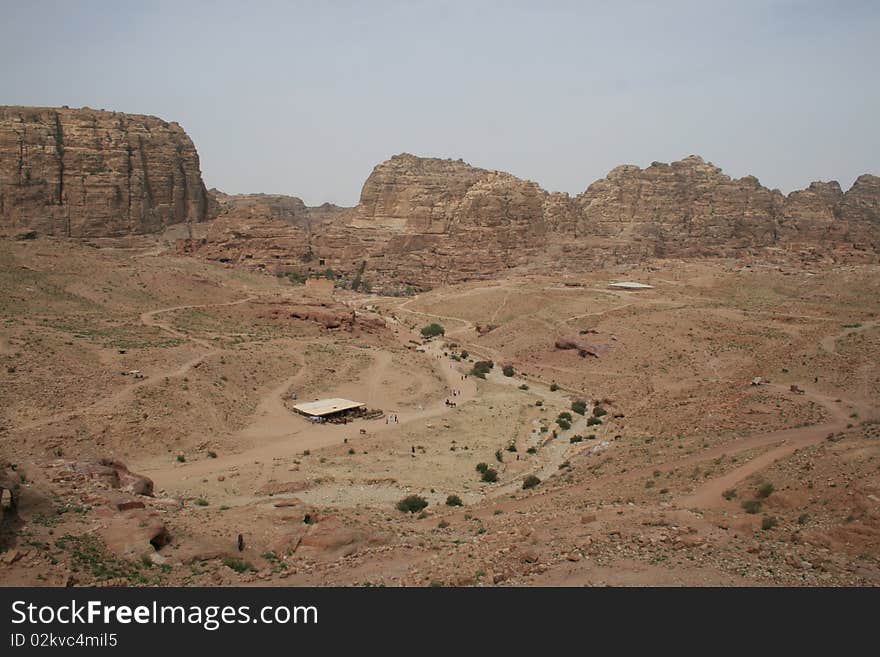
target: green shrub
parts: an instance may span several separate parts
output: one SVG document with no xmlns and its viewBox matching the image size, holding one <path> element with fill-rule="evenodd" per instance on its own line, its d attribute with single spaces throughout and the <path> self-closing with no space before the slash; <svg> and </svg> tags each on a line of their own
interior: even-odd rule
<svg viewBox="0 0 880 657">
<path fill-rule="evenodd" d="M 533 455 L 537 453 L 537 448 L 535 447 L 529 447 L 526 451 L 528 452 L 526 453 Z"/>
<path fill-rule="evenodd" d="M 176 458 L 177 462 L 182 463 L 184 463 L 186 460 L 185 456 L 182 454 L 178 454 Z"/>
<path fill-rule="evenodd" d="M 513 366 L 508 364 L 502 367 L 502 371 L 503 375 L 507 377 L 511 377 L 515 375 L 515 370 Z"/>
<path fill-rule="evenodd" d="M 732 500 L 737 497 L 737 493 L 736 489 L 726 489 L 722 494 L 722 495 L 725 499 L 729 501 Z"/>
<path fill-rule="evenodd" d="M 476 465 L 476 471 L 481 473 L 485 473 L 489 468 L 488 464 L 484 462 L 481 462 Z"/>
<path fill-rule="evenodd" d="M 445 334 L 445 330 L 443 326 L 437 323 L 432 323 L 425 326 L 421 329 L 421 335 L 425 338 L 430 338 L 440 336 Z"/>
<path fill-rule="evenodd" d="M 559 386 L 554 382 L 550 384 L 550 391 L 556 392 L 555 391 L 559 390 Z"/>
<path fill-rule="evenodd" d="M 762 499 L 766 499 L 768 497 L 773 493 L 775 489 L 772 483 L 766 482 L 761 484 L 757 490 L 757 496 Z"/>
<path fill-rule="evenodd" d="M 471 370 L 471 374 L 480 378 L 485 378 L 485 375 L 489 373 L 493 368 L 495 364 L 491 361 L 476 361 Z"/>
<path fill-rule="evenodd" d="M 573 417 L 570 412 L 564 411 L 557 416 L 570 422 L 573 418 Z"/>
<path fill-rule="evenodd" d="M 209 502 L 205 499 L 204 498 L 200 498 L 195 501 L 195 505 L 202 506 L 208 506 Z"/>
<path fill-rule="evenodd" d="M 526 384 L 521 384 L 519 387 L 520 390 L 527 391 L 529 390 L 529 386 Z"/>
<path fill-rule="evenodd" d="M 556 421 L 561 430 L 567 430 L 571 428 L 571 423 L 567 420 L 559 416 Z"/>
<path fill-rule="evenodd" d="M 574 412 L 580 415 L 584 415 L 586 410 L 587 405 L 585 401 L 581 400 L 577 400 L 572 403 L 571 407 Z"/>
<path fill-rule="evenodd" d="M 515 453 L 518 451 L 515 442 L 511 442 L 507 447 L 506 449 L 508 452 Z"/>
<path fill-rule="evenodd" d="M 445 504 L 451 507 L 464 505 L 461 499 L 458 495 L 452 494 L 446 498 Z"/>
<path fill-rule="evenodd" d="M 607 414 L 607 412 L 605 409 L 598 405 L 596 405 L 593 409 L 593 416 L 597 418 L 601 417 Z"/>
<path fill-rule="evenodd" d="M 587 421 L 587 425 L 590 426 L 601 425 L 602 423 L 601 419 L 597 417 L 590 417 Z"/>
<path fill-rule="evenodd" d="M 570 438 L 570 443 L 579 443 L 583 441 L 583 436 L 579 435 L 575 435 Z"/>
<path fill-rule="evenodd" d="M 535 487 L 539 485 L 541 481 L 537 476 L 533 475 L 528 475 L 524 480 L 522 486 L 523 489 L 530 489 Z"/>
<path fill-rule="evenodd" d="M 227 557 L 223 559 L 222 563 L 226 566 L 239 573 L 242 573 L 248 571 L 256 571 L 256 568 L 250 562 L 239 559 Z"/>
<path fill-rule="evenodd" d="M 208 458 L 214 459 L 217 458 L 217 453 L 213 451 L 208 451 L 207 454 Z"/>
<path fill-rule="evenodd" d="M 771 516 L 767 516 L 765 515 L 762 520 L 761 528 L 766 531 L 771 529 L 777 526 L 778 521 L 775 517 Z"/>
<path fill-rule="evenodd" d="M 466 360 L 469 356 L 469 352 L 465 350 L 463 350 L 460 355 L 461 359 Z"/>
<path fill-rule="evenodd" d="M 760 500 L 747 500 L 742 502 L 741 506 L 747 513 L 752 514 L 757 514 L 761 509 L 762 504 Z"/>
<path fill-rule="evenodd" d="M 503 454 L 501 450 L 500 449 L 495 452 L 495 456 L 496 460 L 500 463 L 503 462 Z"/>
<path fill-rule="evenodd" d="M 483 482 L 493 483 L 498 481 L 498 475 L 497 471 L 489 467 L 487 470 L 483 472 L 481 478 Z"/>
<path fill-rule="evenodd" d="M 417 495 L 409 495 L 399 501 L 396 505 L 396 507 L 399 511 L 409 513 L 416 513 L 421 511 L 428 506 L 428 502 L 423 498 Z"/>
</svg>

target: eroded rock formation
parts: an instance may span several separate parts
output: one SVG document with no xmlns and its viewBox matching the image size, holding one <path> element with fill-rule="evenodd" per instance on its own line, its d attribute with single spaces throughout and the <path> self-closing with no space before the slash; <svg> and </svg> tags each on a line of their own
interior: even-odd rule
<svg viewBox="0 0 880 657">
<path fill-rule="evenodd" d="M 154 117 L 86 109 L 15 107 L 0 107 L 0 234 L 16 234 L 29 231 L 50 235 L 73 237 L 102 237 L 156 232 L 172 224 L 204 221 L 212 216 L 209 200 L 200 174 L 198 154 L 192 142 L 180 125 Z"/>
</svg>

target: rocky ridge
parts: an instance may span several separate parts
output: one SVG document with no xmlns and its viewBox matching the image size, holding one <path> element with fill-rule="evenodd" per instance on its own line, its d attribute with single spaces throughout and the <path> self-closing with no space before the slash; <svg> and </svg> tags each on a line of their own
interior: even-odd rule
<svg viewBox="0 0 880 657">
<path fill-rule="evenodd" d="M 0 233 L 13 234 L 29 231 L 64 237 L 105 237 L 158 232 L 170 225 L 203 221 L 212 217 L 213 213 L 200 173 L 198 154 L 191 140 L 179 124 L 154 117 L 88 109 L 22 107 L 0 106 Z"/>
</svg>

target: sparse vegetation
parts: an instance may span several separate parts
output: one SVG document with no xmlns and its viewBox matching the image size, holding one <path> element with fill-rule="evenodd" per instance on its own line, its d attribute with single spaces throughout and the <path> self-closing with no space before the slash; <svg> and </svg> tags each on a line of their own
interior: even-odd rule
<svg viewBox="0 0 880 657">
<path fill-rule="evenodd" d="M 765 482 L 758 487 L 757 492 L 757 496 L 762 499 L 766 499 L 768 497 L 773 493 L 775 489 L 772 483 L 768 482 Z"/>
<path fill-rule="evenodd" d="M 405 497 L 396 504 L 396 507 L 399 511 L 407 513 L 418 513 L 428 506 L 428 502 L 422 497 L 414 494 Z"/>
<path fill-rule="evenodd" d="M 580 415 L 584 415 L 586 411 L 587 405 L 586 401 L 580 400 L 576 400 L 572 402 L 571 407 L 572 411 Z"/>
<path fill-rule="evenodd" d="M 447 496 L 445 504 L 451 507 L 460 506 L 464 505 L 461 499 L 458 495 L 452 494 Z"/>
<path fill-rule="evenodd" d="M 437 323 L 432 323 L 425 326 L 421 329 L 421 333 L 422 337 L 428 339 L 439 336 L 445 335 L 445 330 L 443 326 Z"/>
<path fill-rule="evenodd" d="M 728 489 L 723 491 L 722 495 L 726 500 L 731 501 L 737 497 L 737 493 L 736 489 Z"/>
<path fill-rule="evenodd" d="M 478 361 L 473 364 L 470 374 L 479 378 L 485 379 L 486 374 L 488 374 L 493 368 L 495 364 L 491 361 Z"/>
<path fill-rule="evenodd" d="M 498 481 L 498 474 L 496 470 L 491 468 L 489 468 L 482 473 L 481 481 L 488 483 L 493 483 Z"/>
<path fill-rule="evenodd" d="M 522 486 L 523 489 L 530 489 L 535 487 L 539 485 L 541 481 L 537 476 L 533 475 L 528 475 L 524 480 Z"/>
<path fill-rule="evenodd" d="M 256 571 L 256 569 L 251 562 L 245 560 L 228 557 L 222 560 L 223 565 L 233 570 L 238 573 L 243 573 L 249 571 Z"/>
<path fill-rule="evenodd" d="M 762 520 L 761 526 L 762 530 L 766 531 L 771 529 L 777 526 L 778 522 L 777 518 L 770 516 L 765 515 Z"/>
<path fill-rule="evenodd" d="M 760 512 L 762 505 L 761 500 L 747 500 L 742 502 L 741 507 L 749 514 L 756 514 Z"/>
<path fill-rule="evenodd" d="M 503 375 L 507 377 L 511 377 L 515 375 L 515 370 L 513 366 L 508 364 L 502 367 L 502 371 Z"/>
</svg>

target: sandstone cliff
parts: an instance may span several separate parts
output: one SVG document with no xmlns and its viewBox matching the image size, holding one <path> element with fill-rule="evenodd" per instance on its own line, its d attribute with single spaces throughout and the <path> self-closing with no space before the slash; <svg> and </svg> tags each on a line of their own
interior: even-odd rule
<svg viewBox="0 0 880 657">
<path fill-rule="evenodd" d="M 404 286 L 425 287 L 487 277 L 507 268 L 525 264 L 541 249 L 548 229 L 544 220 L 544 207 L 548 194 L 533 182 L 521 180 L 509 174 L 472 167 L 463 162 L 401 154 L 377 166 L 364 184 L 359 205 L 314 240 L 319 257 L 341 273 L 361 269 L 368 280 L 383 283 L 392 281 Z"/>
<path fill-rule="evenodd" d="M 735 180 L 695 155 L 670 164 L 655 163 L 644 169 L 630 165 L 619 166 L 578 196 L 546 192 L 536 184 L 505 173 L 477 168 L 463 162 L 400 154 L 377 166 L 365 182 L 357 208 L 335 214 L 333 220 L 317 227 L 294 216 L 285 227 L 278 211 L 265 204 L 259 213 L 255 204 L 240 221 L 230 210 L 202 248 L 204 253 L 219 257 L 218 244 L 232 259 L 305 271 L 329 267 L 355 285 L 362 280 L 390 292 L 405 287 L 423 288 L 491 277 L 514 266 L 545 271 L 580 270 L 655 257 L 738 256 L 769 248 L 875 259 L 880 251 L 880 178 L 863 174 L 845 194 L 837 182 L 818 182 L 786 196 L 763 186 L 752 175 Z M 296 205 L 290 212 L 302 214 L 304 206 Z"/>
<path fill-rule="evenodd" d="M 212 215 L 200 172 L 198 155 L 192 142 L 180 125 L 153 117 L 85 109 L 18 107 L 0 107 L 0 233 L 12 234 L 28 230 L 50 235 L 76 237 L 99 237 L 156 232 L 172 224 L 203 221 Z"/>
</svg>

